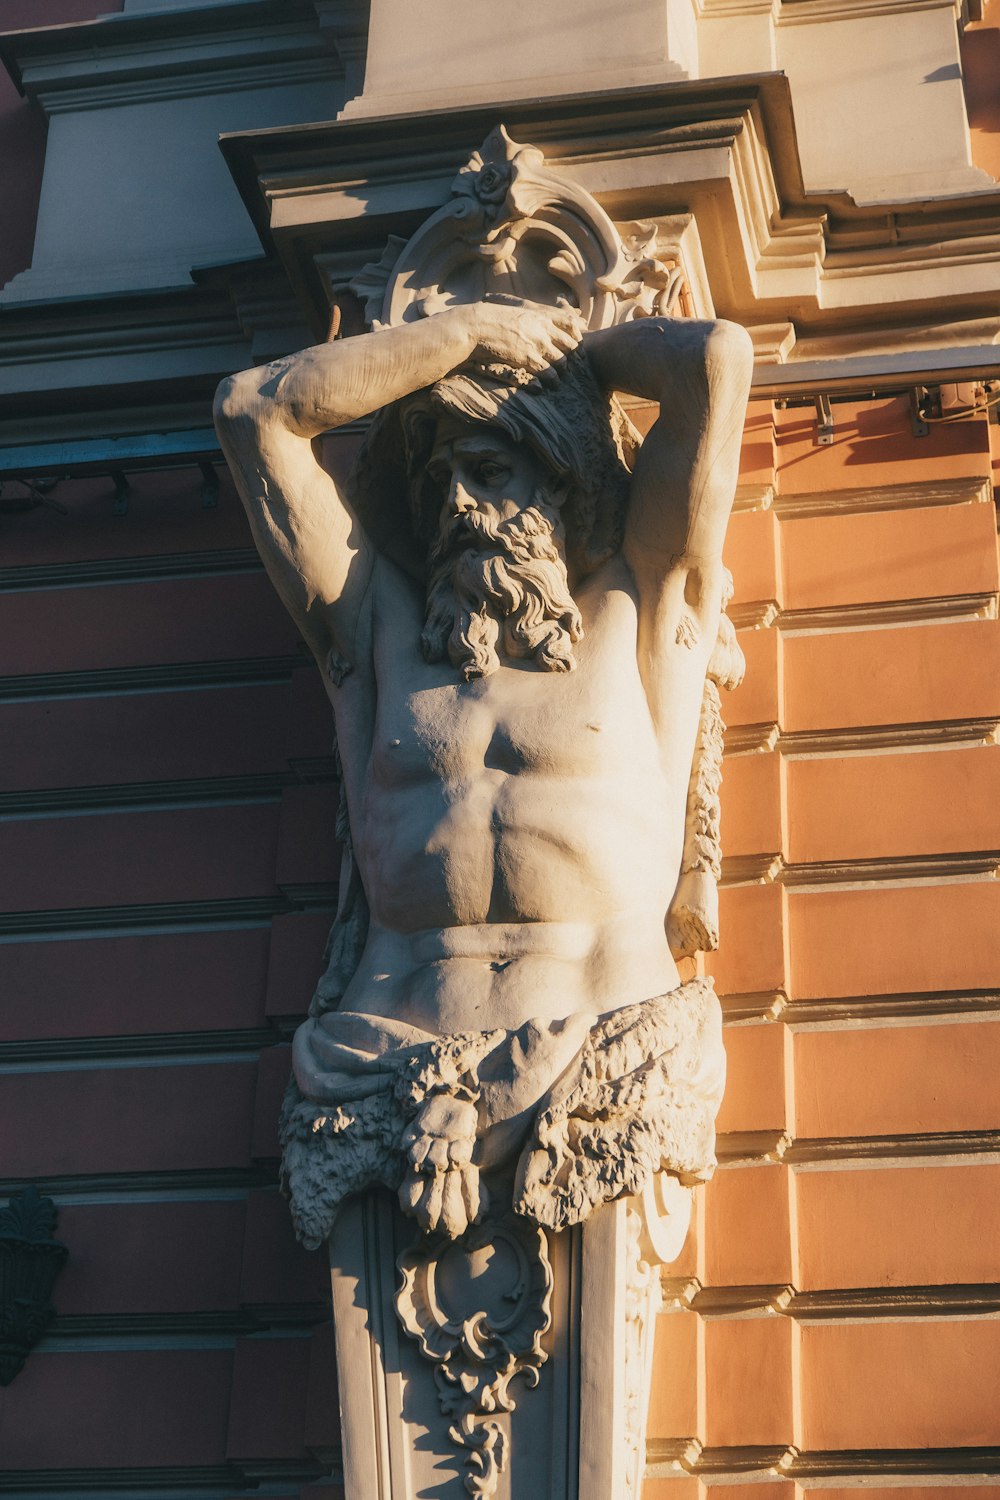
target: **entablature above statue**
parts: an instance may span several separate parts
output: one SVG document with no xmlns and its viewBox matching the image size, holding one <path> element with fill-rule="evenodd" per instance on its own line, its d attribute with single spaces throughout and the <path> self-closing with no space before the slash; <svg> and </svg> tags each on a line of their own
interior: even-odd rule
<svg viewBox="0 0 1000 1500">
<path fill-rule="evenodd" d="M 758 387 L 779 389 L 798 364 L 823 362 L 823 377 L 870 349 L 886 373 L 920 344 L 928 365 L 949 369 L 960 345 L 962 366 L 995 364 L 994 340 L 1000 336 L 1000 189 L 944 199 L 861 207 L 845 192 L 810 192 L 803 185 L 791 91 L 783 74 L 765 73 L 726 79 L 678 82 L 624 91 L 440 111 L 433 115 L 355 119 L 223 137 L 221 146 L 265 247 L 279 257 L 317 334 L 325 334 L 341 290 L 384 253 L 391 234 L 404 241 L 449 201 L 453 179 L 467 160 L 469 140 L 484 140 L 501 116 L 512 137 L 533 142 L 567 184 L 590 195 L 615 225 L 660 222 L 683 272 L 697 316 L 720 315 L 743 323 L 755 341 Z"/>
</svg>

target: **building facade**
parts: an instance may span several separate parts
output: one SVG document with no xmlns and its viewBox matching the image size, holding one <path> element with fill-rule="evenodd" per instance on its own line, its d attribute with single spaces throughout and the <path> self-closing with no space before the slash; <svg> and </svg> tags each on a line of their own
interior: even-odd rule
<svg viewBox="0 0 1000 1500">
<path fill-rule="evenodd" d="M 0 1471 L 12 1495 L 337 1498 L 341 1441 L 326 1268 L 296 1246 L 277 1184 L 277 1119 L 294 1027 L 308 1007 L 337 894 L 336 781 L 327 705 L 314 667 L 263 574 L 211 428 L 211 395 L 223 375 L 365 325 L 358 273 L 443 203 L 455 171 L 496 123 L 543 148 L 621 224 L 650 226 L 684 278 L 686 310 L 747 325 L 758 356 L 728 554 L 747 680 L 726 702 L 720 949 L 703 961 L 723 1001 L 730 1082 L 720 1121 L 720 1163 L 679 1260 L 665 1270 L 646 1458 L 648 1500 L 847 1500 L 859 1487 L 892 1500 L 929 1500 L 954 1487 L 979 1500 L 1000 1488 L 1000 1195 L 997 738 L 1000 719 L 996 472 L 1000 457 L 1000 0 L 638 0 L 627 15 L 566 0 L 479 9 L 433 0 L 416 17 L 395 0 L 0 0 L 0 488 L 4 894 L 0 924 L 0 1191 L 36 1186 L 55 1203 L 68 1259 L 53 1292 L 55 1315 L 0 1399 Z M 361 433 L 329 442 L 329 463 L 345 471 Z"/>
</svg>

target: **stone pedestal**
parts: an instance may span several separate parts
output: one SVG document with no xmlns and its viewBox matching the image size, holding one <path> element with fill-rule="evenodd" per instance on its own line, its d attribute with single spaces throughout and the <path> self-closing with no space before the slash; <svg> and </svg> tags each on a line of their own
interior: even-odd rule
<svg viewBox="0 0 1000 1500">
<path fill-rule="evenodd" d="M 456 1500 L 469 1494 L 511 1500 L 639 1500 L 644 1462 L 646 1409 L 661 1260 L 676 1254 L 686 1232 L 690 1194 L 672 1179 L 660 1179 L 639 1199 L 622 1200 L 595 1212 L 585 1225 L 555 1235 L 511 1214 L 490 1217 L 457 1241 L 421 1234 L 386 1192 L 351 1200 L 341 1211 L 330 1244 L 347 1500 Z"/>
</svg>

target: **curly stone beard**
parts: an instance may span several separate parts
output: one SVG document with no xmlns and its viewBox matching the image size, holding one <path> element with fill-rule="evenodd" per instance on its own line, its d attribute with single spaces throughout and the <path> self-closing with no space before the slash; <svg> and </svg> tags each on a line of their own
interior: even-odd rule
<svg viewBox="0 0 1000 1500">
<path fill-rule="evenodd" d="M 576 666 L 572 645 L 583 637 L 582 619 L 570 592 L 563 545 L 564 531 L 558 512 L 547 503 L 543 492 L 536 492 L 531 506 L 506 521 L 476 512 L 442 518 L 441 530 L 430 552 L 426 617 L 420 645 L 428 663 L 450 659 L 467 681 L 493 674 L 500 665 L 498 642 L 509 658 L 532 659 L 540 668 L 566 673 Z"/>
</svg>

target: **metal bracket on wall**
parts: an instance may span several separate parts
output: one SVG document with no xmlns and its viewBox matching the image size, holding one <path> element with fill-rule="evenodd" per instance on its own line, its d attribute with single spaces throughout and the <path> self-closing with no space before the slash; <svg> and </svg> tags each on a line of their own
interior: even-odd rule
<svg viewBox="0 0 1000 1500">
<path fill-rule="evenodd" d="M 817 444 L 821 446 L 832 445 L 834 438 L 834 424 L 829 396 L 821 393 L 816 395 L 814 399 L 817 417 Z"/>
</svg>

